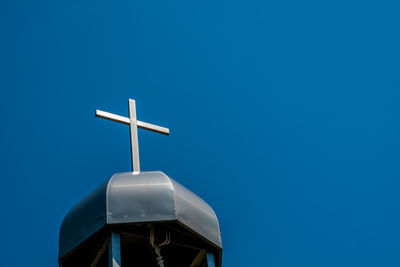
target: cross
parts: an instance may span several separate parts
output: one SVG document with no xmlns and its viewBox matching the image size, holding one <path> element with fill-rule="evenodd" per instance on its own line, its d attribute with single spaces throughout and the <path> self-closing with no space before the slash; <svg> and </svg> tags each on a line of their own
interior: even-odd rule
<svg viewBox="0 0 400 267">
<path fill-rule="evenodd" d="M 132 172 L 136 173 L 140 172 L 139 149 L 138 142 L 138 137 L 137 128 L 145 129 L 165 135 L 169 135 L 170 132 L 168 128 L 163 127 L 144 122 L 137 120 L 136 115 L 136 107 L 135 100 L 129 98 L 129 118 L 110 113 L 99 110 L 96 110 L 96 117 L 97 117 L 117 122 L 125 124 L 130 126 L 131 153 L 132 157 L 131 159 L 132 163 Z"/>
</svg>

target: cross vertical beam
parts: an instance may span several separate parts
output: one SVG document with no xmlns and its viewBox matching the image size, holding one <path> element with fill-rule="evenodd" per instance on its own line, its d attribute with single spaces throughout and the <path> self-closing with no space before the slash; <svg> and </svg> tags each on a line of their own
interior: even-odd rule
<svg viewBox="0 0 400 267">
<path fill-rule="evenodd" d="M 136 173 L 140 172 L 139 148 L 138 139 L 137 123 L 136 112 L 136 107 L 135 100 L 131 99 L 129 99 L 129 108 L 130 128 L 131 149 L 131 155 L 132 171 Z"/>
</svg>

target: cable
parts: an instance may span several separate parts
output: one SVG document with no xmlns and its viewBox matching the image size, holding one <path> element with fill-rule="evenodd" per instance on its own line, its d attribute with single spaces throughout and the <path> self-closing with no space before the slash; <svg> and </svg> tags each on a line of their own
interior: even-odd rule
<svg viewBox="0 0 400 267">
<path fill-rule="evenodd" d="M 152 228 L 150 231 L 150 243 L 151 245 L 154 249 L 156 255 L 156 259 L 157 263 L 160 267 L 164 267 L 164 261 L 163 259 L 160 251 L 162 246 L 164 246 L 170 244 L 170 233 L 166 231 L 166 237 L 165 241 L 160 244 L 155 244 L 154 239 L 154 231 Z"/>
</svg>

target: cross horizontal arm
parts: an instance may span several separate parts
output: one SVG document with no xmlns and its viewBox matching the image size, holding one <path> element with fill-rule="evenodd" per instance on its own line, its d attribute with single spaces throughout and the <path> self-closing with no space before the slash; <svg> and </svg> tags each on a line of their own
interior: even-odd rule
<svg viewBox="0 0 400 267">
<path fill-rule="evenodd" d="M 96 110 L 96 116 L 105 119 L 121 123 L 128 125 L 130 124 L 130 119 L 126 117 L 121 116 L 107 112 L 99 110 Z M 137 120 L 136 123 L 138 128 L 144 129 L 158 133 L 166 135 L 169 135 L 170 133 L 169 129 L 167 128 L 144 122 L 140 121 Z"/>
<path fill-rule="evenodd" d="M 164 127 L 159 126 L 152 124 L 140 121 L 137 121 L 137 127 L 143 129 L 144 129 L 158 133 L 166 135 L 169 135 L 170 133 L 169 129 Z"/>
<path fill-rule="evenodd" d="M 105 119 L 110 120 L 112 121 L 121 123 L 129 125 L 130 123 L 130 119 L 126 117 L 121 116 L 107 112 L 99 110 L 96 110 L 96 116 Z"/>
</svg>

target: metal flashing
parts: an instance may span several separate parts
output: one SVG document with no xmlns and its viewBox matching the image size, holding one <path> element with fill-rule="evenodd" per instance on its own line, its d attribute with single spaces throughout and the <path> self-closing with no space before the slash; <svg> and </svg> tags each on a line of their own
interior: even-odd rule
<svg viewBox="0 0 400 267">
<path fill-rule="evenodd" d="M 195 194 L 162 172 L 161 171 L 135 173 L 129 172 L 115 174 L 110 179 L 79 202 L 65 217 L 61 225 L 59 243 L 59 258 L 63 257 L 105 226 L 113 226 L 123 224 L 131 224 L 147 222 L 157 222 L 176 221 L 182 224 L 217 248 L 222 249 L 222 244 L 218 220 L 212 208 L 203 200 Z"/>
</svg>

